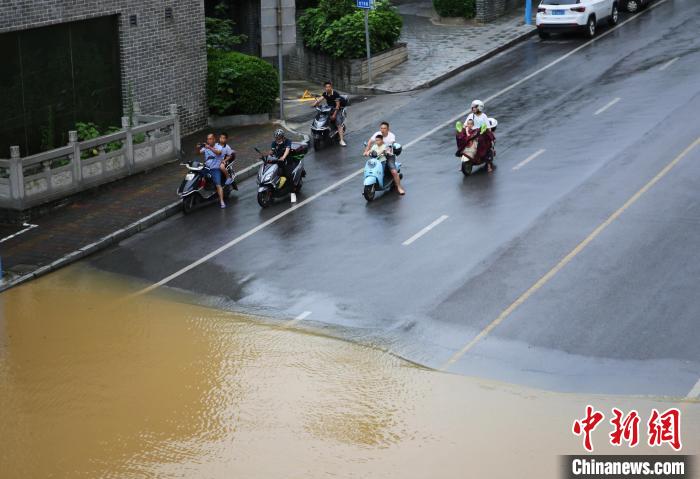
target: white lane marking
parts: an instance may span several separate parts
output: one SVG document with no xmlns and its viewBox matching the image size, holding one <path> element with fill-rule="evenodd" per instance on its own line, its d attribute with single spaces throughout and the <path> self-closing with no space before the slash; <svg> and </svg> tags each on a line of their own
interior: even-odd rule
<svg viewBox="0 0 700 479">
<path fill-rule="evenodd" d="M 518 170 L 524 166 L 538 157 L 546 151 L 545 149 L 540 149 L 518 164 L 511 169 L 514 170 Z"/>
<path fill-rule="evenodd" d="M 239 281 L 239 284 L 243 284 L 247 282 L 253 278 L 254 277 L 254 273 L 251 273 L 247 275 Z"/>
<path fill-rule="evenodd" d="M 259 161 L 247 167 L 242 170 L 234 172 L 237 174 L 235 175 L 239 175 L 251 170 L 259 167 L 262 163 L 262 161 Z"/>
<path fill-rule="evenodd" d="M 611 107 L 620 101 L 622 99 L 619 97 L 617 97 L 611 101 L 607 104 L 599 109 L 594 113 L 594 117 L 604 112 Z"/>
<path fill-rule="evenodd" d="M 282 325 L 283 328 L 287 328 L 292 326 L 296 324 L 310 316 L 312 312 L 310 311 L 304 311 L 304 312 L 300 314 L 295 318 L 294 319 L 287 322 Z"/>
<path fill-rule="evenodd" d="M 436 220 L 402 243 L 405 247 L 411 244 L 421 237 L 426 234 L 435 227 L 447 219 L 448 219 L 448 215 L 442 215 Z"/>
<path fill-rule="evenodd" d="M 145 294 L 164 285 L 198 266 L 232 247 L 263 229 L 295 211 L 350 180 L 364 171 L 363 169 L 359 169 L 306 199 L 283 211 L 225 244 L 194 262 L 184 267 L 150 286 L 134 293 L 127 298 L 129 298 Z"/>
<path fill-rule="evenodd" d="M 0 239 L 0 243 L 2 243 L 20 235 L 34 228 L 38 227 L 38 225 L 33 224 L 29 224 L 25 222 L 22 226 L 24 227 L 23 229 L 15 233 Z"/>
<path fill-rule="evenodd" d="M 694 386 L 690 391 L 686 397 L 686 399 L 692 399 L 699 398 L 700 396 L 700 379 L 699 379 Z"/>
<path fill-rule="evenodd" d="M 667 62 L 659 68 L 659 71 L 663 71 L 670 67 L 673 64 L 681 58 L 679 57 L 675 57 Z"/>
<path fill-rule="evenodd" d="M 361 168 L 306 199 L 298 203 L 227 243 L 191 264 L 181 269 L 152 285 L 128 296 L 129 298 L 147 293 L 169 282 L 212 258 L 286 216 L 296 210 L 310 203 L 319 197 L 346 183 L 363 172 L 365 168 Z M 609 29 L 546 65 L 522 78 L 505 88 L 483 100 L 485 102 L 489 102 L 497 98 L 552 67 L 586 47 L 603 38 L 629 22 L 639 18 L 645 13 L 651 11 L 669 0 L 662 0 L 646 8 L 645 10 Z M 412 146 L 465 116 L 469 110 L 461 113 L 415 138 L 404 146 L 404 149 Z"/>
</svg>

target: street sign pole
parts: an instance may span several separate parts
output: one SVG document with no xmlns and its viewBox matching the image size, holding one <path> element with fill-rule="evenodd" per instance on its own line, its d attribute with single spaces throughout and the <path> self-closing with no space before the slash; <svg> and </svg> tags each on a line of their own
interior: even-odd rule
<svg viewBox="0 0 700 479">
<path fill-rule="evenodd" d="M 358 8 L 364 9 L 364 17 L 365 35 L 367 56 L 368 76 L 368 80 L 370 84 L 372 82 L 371 63 L 370 35 L 369 34 L 369 11 L 372 7 L 373 0 L 356 0 L 356 4 Z"/>
<path fill-rule="evenodd" d="M 365 25 L 366 48 L 367 52 L 368 72 L 368 82 L 370 83 L 372 82 L 371 61 L 370 41 L 369 32 L 369 9 L 365 9 L 364 21 Z"/>
<path fill-rule="evenodd" d="M 525 0 L 526 3 L 525 8 L 525 24 L 530 26 L 531 22 L 532 10 L 532 0 Z"/>
<path fill-rule="evenodd" d="M 282 0 L 277 0 L 277 50 L 278 60 L 279 82 L 280 119 L 281 121 L 285 121 L 284 102 L 284 89 L 283 80 L 284 76 L 283 65 L 283 25 L 282 4 Z"/>
</svg>

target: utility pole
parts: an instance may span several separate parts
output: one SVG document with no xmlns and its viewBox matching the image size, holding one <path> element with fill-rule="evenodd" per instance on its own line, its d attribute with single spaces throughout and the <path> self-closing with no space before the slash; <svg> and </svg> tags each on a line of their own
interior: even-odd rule
<svg viewBox="0 0 700 479">
<path fill-rule="evenodd" d="M 277 6 L 276 10 L 277 18 L 277 52 L 278 60 L 279 82 L 280 115 L 280 120 L 285 121 L 284 102 L 284 89 L 283 80 L 284 76 L 283 63 L 283 27 L 282 20 L 283 22 L 282 7 L 282 0 L 277 0 Z"/>
<path fill-rule="evenodd" d="M 368 82 L 370 83 L 372 82 L 371 59 L 370 43 L 369 28 L 369 20 L 368 22 L 369 14 L 369 9 L 365 9 L 364 16 L 365 31 L 366 47 L 367 56 L 368 74 Z"/>
<path fill-rule="evenodd" d="M 371 62 L 370 37 L 369 32 L 369 11 L 372 7 L 373 0 L 356 0 L 356 4 L 358 8 L 364 9 L 364 20 L 365 32 L 366 48 L 367 56 L 368 78 L 368 82 L 372 83 Z"/>
</svg>

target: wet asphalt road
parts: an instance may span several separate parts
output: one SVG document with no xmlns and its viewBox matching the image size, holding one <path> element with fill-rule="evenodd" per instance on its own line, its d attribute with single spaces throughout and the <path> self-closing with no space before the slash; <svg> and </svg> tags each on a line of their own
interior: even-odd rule
<svg viewBox="0 0 700 479">
<path fill-rule="evenodd" d="M 458 170 L 452 126 L 447 125 L 404 150 L 406 197 L 388 194 L 367 205 L 361 194 L 362 178 L 360 174 L 247 237 L 229 249 L 169 282 L 167 286 L 194 293 L 190 298 L 214 306 L 263 314 L 287 321 L 307 311 L 301 325 L 322 326 L 343 337 L 378 344 L 402 356 L 432 367 L 441 367 L 685 149 L 700 136 L 700 37 L 700 4 L 691 0 L 668 0 L 566 58 L 562 57 L 587 41 L 573 35 L 542 42 L 536 37 L 437 87 L 412 94 L 377 98 L 351 109 L 349 148 L 332 147 L 307 156 L 303 200 L 363 167 L 360 144 L 384 117 L 404 145 L 463 111 L 471 98 L 489 99 L 486 112 L 499 120 L 497 172 L 464 178 Z M 700 198 L 700 145 L 614 220 L 562 269 L 449 367 L 449 371 L 566 391 L 685 396 L 700 377 Z M 148 287 L 289 208 L 286 202 L 261 211 L 256 202 L 254 182 L 249 181 L 223 211 L 211 206 L 186 217 L 179 215 L 88 260 L 93 267 L 130 276 Z M 444 214 L 448 218 L 408 246 L 401 244 Z M 539 150 L 545 151 L 517 170 L 512 169 Z"/>
</svg>

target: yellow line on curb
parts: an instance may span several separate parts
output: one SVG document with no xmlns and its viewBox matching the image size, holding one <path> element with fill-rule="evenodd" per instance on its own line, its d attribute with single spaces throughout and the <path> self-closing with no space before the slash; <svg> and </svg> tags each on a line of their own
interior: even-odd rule
<svg viewBox="0 0 700 479">
<path fill-rule="evenodd" d="M 493 321 L 468 343 L 451 357 L 439 370 L 445 371 L 465 354 L 477 343 L 485 337 L 517 309 L 521 305 L 548 282 L 563 268 L 591 243 L 595 238 L 662 178 L 683 158 L 694 148 L 700 144 L 700 136 L 688 146 L 675 158 L 669 163 L 653 178 L 639 190 L 618 209 L 613 213 L 601 224 L 533 285 L 519 297 Z"/>
</svg>

